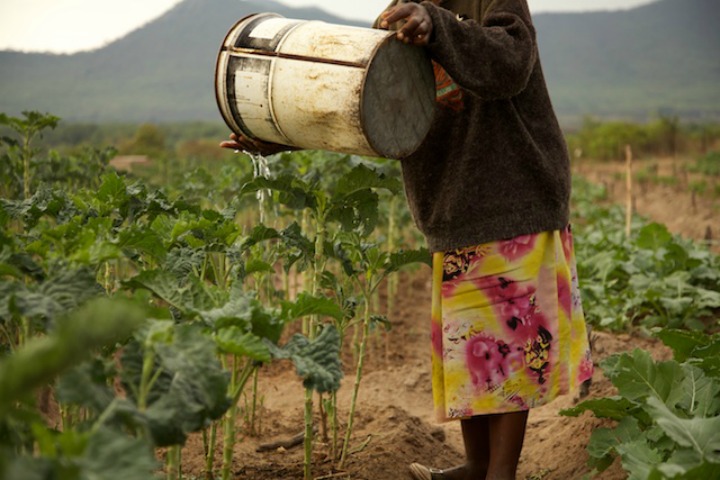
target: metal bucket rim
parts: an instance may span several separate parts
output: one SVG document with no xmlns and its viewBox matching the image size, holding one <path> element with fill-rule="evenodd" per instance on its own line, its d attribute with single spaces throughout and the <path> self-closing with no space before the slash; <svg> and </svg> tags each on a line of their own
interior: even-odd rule
<svg viewBox="0 0 720 480">
<path fill-rule="evenodd" d="M 379 43 L 375 47 L 370 57 L 363 77 L 362 88 L 363 96 L 366 89 L 366 85 L 373 63 L 377 57 L 377 52 L 391 41 L 396 41 L 397 31 L 390 31 L 388 35 Z M 360 100 L 359 108 L 360 124 L 363 135 L 371 149 L 379 155 L 383 155 L 383 148 L 378 148 L 367 129 L 368 124 L 364 107 L 364 101 Z M 423 143 L 433 121 L 429 121 L 425 129 L 425 135 L 419 137 L 415 144 L 410 148 L 408 152 L 404 152 L 406 156 L 417 150 Z"/>
<path fill-rule="evenodd" d="M 213 89 L 215 93 L 216 104 L 227 126 L 232 130 L 229 124 L 237 124 L 239 131 L 232 131 L 237 135 L 242 135 L 257 140 L 257 138 L 249 132 L 242 131 L 237 122 L 229 121 L 224 112 L 222 104 L 224 103 L 220 98 L 220 93 L 217 88 L 218 82 L 218 77 L 221 75 L 220 68 L 220 64 L 228 39 L 236 30 L 238 26 L 254 17 L 286 18 L 279 14 L 270 12 L 259 12 L 246 15 L 234 23 L 223 38 L 216 59 L 214 80 Z M 227 70 L 221 74 L 225 77 L 227 74 Z"/>
</svg>

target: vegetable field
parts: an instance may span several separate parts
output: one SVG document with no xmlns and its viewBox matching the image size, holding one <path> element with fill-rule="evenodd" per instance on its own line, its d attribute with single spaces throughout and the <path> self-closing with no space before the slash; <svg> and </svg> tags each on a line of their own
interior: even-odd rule
<svg viewBox="0 0 720 480">
<path fill-rule="evenodd" d="M 422 460 L 444 467 L 463 459 L 458 425 L 433 425 L 429 369 L 429 255 L 412 224 L 403 199 L 398 164 L 390 161 L 317 152 L 298 152 L 265 158 L 229 154 L 223 161 L 180 167 L 167 159 L 131 174 L 120 174 L 108 166 L 114 151 L 93 149 L 69 154 L 41 149 L 40 136 L 59 122 L 55 117 L 29 112 L 18 118 L 0 116 L 7 130 L 0 151 L 0 479 L 364 479 L 403 479 L 407 463 Z M 588 395 L 582 399 L 564 398 L 531 413 L 520 478 L 717 478 L 720 470 L 720 259 L 706 247 L 674 235 L 664 225 L 633 216 L 629 237 L 625 231 L 625 211 L 608 203 L 609 189 L 578 178 L 574 187 L 574 225 L 582 293 L 599 366 Z"/>
</svg>

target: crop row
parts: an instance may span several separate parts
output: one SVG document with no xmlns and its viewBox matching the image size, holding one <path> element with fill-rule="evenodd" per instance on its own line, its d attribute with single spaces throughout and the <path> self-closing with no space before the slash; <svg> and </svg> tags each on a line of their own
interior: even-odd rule
<svg viewBox="0 0 720 480">
<path fill-rule="evenodd" d="M 275 361 L 292 361 L 305 388 L 305 478 L 311 478 L 319 409 L 327 460 L 341 470 L 349 452 L 358 392 L 371 333 L 390 326 L 399 268 L 430 261 L 427 250 L 410 248 L 420 244 L 401 196 L 398 166 L 392 162 L 319 152 L 299 152 L 258 159 L 240 154 L 211 174 L 205 167 L 173 173 L 175 180 L 161 189 L 107 168 L 107 154 L 95 151 L 67 158 L 55 152 L 35 152 L 32 139 L 44 128 L 51 127 L 55 119 L 34 114 L 12 121 L 19 138 L 6 142 L 0 156 L 13 175 L 4 176 L 0 204 L 0 391 L 0 471 L 8 478 L 152 478 L 162 451 L 167 479 L 182 477 L 182 447 L 189 435 L 200 432 L 205 449 L 206 477 L 231 478 L 234 447 L 241 415 L 243 434 L 256 431 L 257 377 L 263 366 Z M 659 326 L 711 332 L 717 329 L 720 304 L 720 265 L 716 255 L 670 234 L 663 226 L 635 219 L 631 236 L 625 236 L 621 211 L 600 206 L 603 192 L 580 180 L 575 186 L 575 225 L 582 292 L 589 321 L 599 329 L 655 331 Z M 352 346 L 354 378 L 350 406 L 339 406 L 336 394 L 343 376 L 342 352 Z M 387 287 L 387 305 L 380 305 L 378 291 Z M 695 342 L 715 343 L 696 332 Z"/>
</svg>

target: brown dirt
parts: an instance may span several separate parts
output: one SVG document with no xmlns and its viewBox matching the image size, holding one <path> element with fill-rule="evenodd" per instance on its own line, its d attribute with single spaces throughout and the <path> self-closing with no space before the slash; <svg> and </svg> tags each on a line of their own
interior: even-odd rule
<svg viewBox="0 0 720 480">
<path fill-rule="evenodd" d="M 316 479 L 331 478 L 362 480 L 394 480 L 408 478 L 407 466 L 414 461 L 421 461 L 442 468 L 462 462 L 462 440 L 458 423 L 438 424 L 433 421 L 429 355 L 430 276 L 428 269 L 410 274 L 403 274 L 401 288 L 389 338 L 392 348 L 386 361 L 382 338 L 376 338 L 368 359 L 369 364 L 362 381 L 354 431 L 351 444 L 357 451 L 351 455 L 344 469 L 340 472 L 326 459 L 327 447 L 321 440 L 315 449 L 318 453 L 313 470 Z M 260 436 L 239 438 L 235 450 L 233 470 L 235 480 L 302 479 L 302 446 L 263 453 L 255 452 L 259 444 L 290 438 L 302 431 L 304 391 L 290 364 L 281 365 L 262 373 L 258 388 L 262 401 L 262 430 Z M 588 472 L 586 446 L 592 430 L 608 423 L 593 418 L 589 413 L 577 418 L 559 416 L 558 411 L 577 402 L 572 397 L 561 397 L 551 404 L 531 411 L 525 445 L 521 459 L 518 478 L 555 479 L 579 479 Z M 639 348 L 650 350 L 657 358 L 668 357 L 668 351 L 655 340 L 629 336 L 594 333 L 597 361 L 613 353 Z M 194 435 L 183 452 L 184 472 L 201 477 L 203 465 L 201 439 Z M 344 382 L 339 394 L 340 416 L 343 432 L 349 407 L 354 375 L 348 358 Z M 597 370 L 589 397 L 602 397 L 613 393 L 613 387 Z M 627 478 L 618 464 L 596 478 L 610 480 Z M 219 441 L 216 465 L 222 464 Z"/>
</svg>

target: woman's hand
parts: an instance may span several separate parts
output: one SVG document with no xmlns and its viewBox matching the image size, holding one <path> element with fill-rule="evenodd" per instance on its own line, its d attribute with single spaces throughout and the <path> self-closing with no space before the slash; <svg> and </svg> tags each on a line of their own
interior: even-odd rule
<svg viewBox="0 0 720 480">
<path fill-rule="evenodd" d="M 284 145 L 269 143 L 254 139 L 241 135 L 240 135 L 231 132 L 229 141 L 224 141 L 220 143 L 220 147 L 240 151 L 247 152 L 253 154 L 259 154 L 264 156 L 286 151 L 295 150 L 295 148 Z"/>
<path fill-rule="evenodd" d="M 403 3 L 387 10 L 381 14 L 382 20 L 379 27 L 386 29 L 393 23 L 404 20 L 404 24 L 397 32 L 397 39 L 406 43 L 421 46 L 426 46 L 429 42 L 433 27 L 432 20 L 428 12 L 422 5 L 414 3 Z"/>
</svg>

